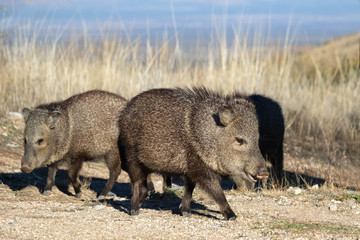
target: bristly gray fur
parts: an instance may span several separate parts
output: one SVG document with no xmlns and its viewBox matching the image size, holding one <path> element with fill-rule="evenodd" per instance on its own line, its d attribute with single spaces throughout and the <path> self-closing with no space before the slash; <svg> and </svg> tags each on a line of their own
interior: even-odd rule
<svg viewBox="0 0 360 240">
<path fill-rule="evenodd" d="M 48 194 L 53 186 L 58 162 L 64 161 L 68 163 L 69 167 L 69 176 L 78 197 L 81 193 L 80 188 L 80 183 L 78 177 L 83 162 L 92 159 L 104 158 L 110 170 L 110 175 L 109 180 L 101 194 L 106 194 L 112 187 L 121 170 L 121 163 L 117 145 L 119 130 L 117 125 L 119 118 L 119 113 L 124 107 L 127 101 L 119 95 L 104 91 L 98 90 L 95 90 L 75 95 L 63 101 L 54 102 L 46 104 L 42 104 L 31 110 L 26 108 L 23 111 L 26 124 L 24 133 L 25 147 L 25 151 L 22 161 L 22 171 L 29 172 L 38 167 L 49 166 L 49 171 L 44 193 Z"/>
<path fill-rule="evenodd" d="M 119 126 L 121 132 L 119 138 L 119 146 L 123 159 L 123 166 L 130 176 L 132 188 L 131 213 L 137 214 L 141 203 L 145 200 L 147 193 L 146 179 L 148 174 L 154 172 L 165 174 L 173 174 L 182 175 L 185 179 L 185 192 L 182 204 L 182 212 L 187 216 L 190 212 L 190 204 L 193 187 L 197 184 L 210 194 L 220 206 L 220 210 L 226 219 L 234 219 L 235 215 L 228 204 L 221 189 L 219 181 L 220 176 L 228 175 L 245 176 L 249 178 L 266 177 L 267 173 L 265 162 L 258 147 L 258 124 L 255 111 L 255 106 L 245 98 L 229 102 L 226 96 L 202 87 L 188 89 L 154 89 L 141 93 L 128 102 L 121 114 Z"/>
</svg>

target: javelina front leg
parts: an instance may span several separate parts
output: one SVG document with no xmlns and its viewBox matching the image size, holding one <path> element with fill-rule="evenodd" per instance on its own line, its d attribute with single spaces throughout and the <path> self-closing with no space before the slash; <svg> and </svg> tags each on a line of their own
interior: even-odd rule
<svg viewBox="0 0 360 240">
<path fill-rule="evenodd" d="M 138 180 L 131 184 L 132 189 L 131 204 L 131 210 L 130 214 L 133 215 L 138 215 L 140 206 L 145 200 L 147 196 L 148 192 L 148 190 L 146 184 L 146 179 L 142 180 Z"/>
<path fill-rule="evenodd" d="M 192 182 L 189 178 L 185 177 L 184 179 L 184 183 L 185 189 L 183 198 L 181 203 L 181 207 L 182 215 L 188 217 L 192 216 L 191 215 L 191 210 L 190 206 L 192 198 L 192 194 L 195 187 L 195 183 Z"/>
<path fill-rule="evenodd" d="M 79 178 L 79 172 L 82 166 L 82 160 L 76 159 L 78 160 L 75 160 L 71 161 L 71 166 L 70 164 L 68 175 L 69 173 L 69 178 L 73 186 L 75 192 L 75 196 L 78 198 L 80 198 L 82 193 L 81 192 L 81 184 Z"/>
<path fill-rule="evenodd" d="M 200 183 L 200 185 L 209 195 L 213 197 L 213 198 L 219 206 L 220 208 L 221 213 L 222 213 L 226 220 L 235 220 L 236 216 L 229 205 L 221 188 L 219 180 L 211 179 L 206 179 L 206 180 Z"/>
<path fill-rule="evenodd" d="M 117 196 L 113 193 L 110 193 L 110 191 L 113 187 L 117 179 L 121 172 L 121 164 L 120 155 L 117 150 L 116 152 L 115 150 L 107 154 L 107 156 L 105 158 L 109 171 L 109 178 L 104 188 L 100 194 L 99 197 L 101 196 L 105 196 L 109 194 L 111 196 Z"/>
<path fill-rule="evenodd" d="M 44 188 L 43 194 L 46 195 L 50 195 L 51 193 L 52 188 L 55 184 L 55 178 L 57 170 L 57 164 L 55 163 L 48 167 L 48 172 L 46 184 Z"/>
</svg>

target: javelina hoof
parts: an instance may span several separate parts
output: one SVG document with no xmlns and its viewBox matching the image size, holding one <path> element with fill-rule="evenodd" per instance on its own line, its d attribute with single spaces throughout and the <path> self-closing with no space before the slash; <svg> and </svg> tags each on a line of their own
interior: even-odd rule
<svg viewBox="0 0 360 240">
<path fill-rule="evenodd" d="M 223 217 L 224 216 L 226 220 L 235 220 L 237 216 L 235 214 L 231 209 L 227 210 L 223 213 Z"/>
<path fill-rule="evenodd" d="M 44 192 L 43 190 L 43 195 L 47 196 L 51 195 L 52 191 L 51 193 L 51 190 L 45 190 Z"/>
<path fill-rule="evenodd" d="M 192 214 L 190 213 L 192 212 L 183 211 L 182 214 L 182 216 L 189 218 L 190 218 Z"/>
<path fill-rule="evenodd" d="M 139 210 L 131 210 L 130 214 L 131 216 L 135 216 L 139 214 Z"/>
<path fill-rule="evenodd" d="M 77 198 L 81 198 L 82 194 L 82 192 L 78 192 L 80 193 L 75 194 L 76 199 Z"/>
<path fill-rule="evenodd" d="M 101 194 L 97 197 L 98 200 L 102 200 L 106 198 L 104 197 L 117 197 L 117 195 L 115 193 L 111 192 L 110 192 L 105 195 L 107 196 L 105 196 Z"/>
<path fill-rule="evenodd" d="M 111 192 L 109 192 L 105 195 L 108 197 L 116 197 L 118 196 L 114 193 L 110 191 Z"/>
</svg>

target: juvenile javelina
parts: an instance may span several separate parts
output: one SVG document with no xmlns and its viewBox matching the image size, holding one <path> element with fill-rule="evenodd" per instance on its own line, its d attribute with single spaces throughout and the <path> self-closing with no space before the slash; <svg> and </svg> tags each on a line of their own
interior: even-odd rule
<svg viewBox="0 0 360 240">
<path fill-rule="evenodd" d="M 119 131 L 117 126 L 118 120 L 118 114 L 126 104 L 126 100 L 120 96 L 112 93 L 98 90 L 93 90 L 81 94 L 75 95 L 63 101 L 41 105 L 32 110 L 24 107 L 23 112 L 25 122 L 24 141 L 25 152 L 21 164 L 21 171 L 28 173 L 39 167 L 48 166 L 48 175 L 46 185 L 44 189 L 44 194 L 50 194 L 55 181 L 55 177 L 58 165 L 61 161 L 66 161 L 69 166 L 69 177 L 78 198 L 81 194 L 81 185 L 79 179 L 79 172 L 84 161 L 100 158 L 104 158 L 110 171 L 109 179 L 100 195 L 106 195 L 111 189 L 121 171 L 121 162 L 117 143 Z"/>
<path fill-rule="evenodd" d="M 244 97 L 250 101 L 255 105 L 256 113 L 258 119 L 259 125 L 259 147 L 262 154 L 264 158 L 272 164 L 272 178 L 275 184 L 281 184 L 283 176 L 283 151 L 284 129 L 284 119 L 280 105 L 275 101 L 267 97 L 260 95 L 254 94 L 249 96 L 245 96 L 237 93 L 232 96 L 231 100 L 236 102 L 238 98 L 239 99 L 243 99 Z M 241 187 L 253 188 L 253 183 L 247 180 L 247 178 L 238 178 L 238 176 L 230 176 L 234 181 L 238 187 L 243 188 Z"/>
<path fill-rule="evenodd" d="M 246 99 L 239 100 L 236 104 L 226 102 L 226 97 L 202 88 L 196 88 L 192 90 L 186 89 L 155 89 L 141 93 L 129 101 L 122 113 L 119 124 L 121 129 L 119 145 L 123 161 L 123 167 L 128 173 L 130 177 L 132 190 L 131 203 L 131 215 L 138 215 L 140 206 L 146 198 L 148 191 L 146 180 L 148 174 L 154 172 L 171 175 L 181 175 L 184 179 L 185 191 L 181 206 L 183 215 L 191 215 L 190 204 L 193 190 L 196 184 L 205 190 L 218 204 L 221 212 L 226 219 L 235 219 L 236 216 L 230 207 L 222 191 L 219 180 L 225 175 L 246 177 L 251 181 L 267 178 L 268 174 L 265 163 L 258 146 L 258 124 L 254 105 Z"/>
</svg>

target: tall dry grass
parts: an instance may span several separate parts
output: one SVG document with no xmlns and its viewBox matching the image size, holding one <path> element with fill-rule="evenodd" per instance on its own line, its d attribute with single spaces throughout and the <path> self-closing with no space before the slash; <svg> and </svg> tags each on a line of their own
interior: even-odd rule
<svg viewBox="0 0 360 240">
<path fill-rule="evenodd" d="M 328 154 L 338 152 L 332 157 L 333 161 L 340 155 L 352 155 L 359 160 L 360 96 L 359 69 L 355 65 L 343 64 L 340 57 L 334 66 L 321 65 L 317 59 L 317 53 L 307 52 L 307 57 L 300 61 L 292 38 L 286 37 L 282 43 L 270 45 L 267 37 L 256 35 L 252 36 L 246 31 L 234 30 L 234 38 L 229 40 L 224 32 L 216 30 L 211 42 L 205 45 L 199 42 L 195 50 L 189 51 L 181 45 L 181 40 L 176 38 L 177 45 L 172 45 L 165 31 L 163 41 L 155 45 L 148 40 L 145 44 L 140 41 L 106 34 L 95 40 L 85 32 L 64 40 L 61 31 L 55 36 L 48 35 L 43 23 L 39 23 L 40 31 L 33 31 L 37 23 L 12 28 L 11 33 L 2 28 L 0 48 L 0 95 L 1 99 L 0 114 L 4 115 L 9 111 L 20 111 L 24 107 L 30 107 L 42 103 L 63 99 L 77 93 L 92 89 L 103 89 L 117 93 L 129 98 L 146 89 L 164 87 L 202 85 L 215 90 L 227 93 L 235 91 L 264 94 L 278 101 L 282 106 L 286 121 L 287 140 L 315 151 L 323 151 Z M 333 72 L 339 73 L 336 81 L 330 80 L 328 75 Z"/>
</svg>

